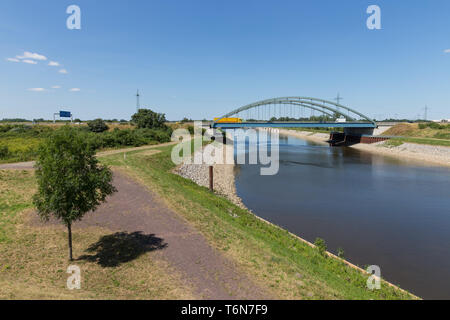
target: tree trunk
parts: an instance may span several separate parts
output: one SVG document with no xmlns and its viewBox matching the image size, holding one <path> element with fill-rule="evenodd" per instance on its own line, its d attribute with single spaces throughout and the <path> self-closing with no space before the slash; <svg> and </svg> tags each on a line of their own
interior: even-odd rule
<svg viewBox="0 0 450 320">
<path fill-rule="evenodd" d="M 71 223 L 70 223 L 66 226 L 68 226 L 68 237 L 69 253 L 69 260 L 72 261 L 73 261 L 72 250 L 72 238 Z"/>
</svg>

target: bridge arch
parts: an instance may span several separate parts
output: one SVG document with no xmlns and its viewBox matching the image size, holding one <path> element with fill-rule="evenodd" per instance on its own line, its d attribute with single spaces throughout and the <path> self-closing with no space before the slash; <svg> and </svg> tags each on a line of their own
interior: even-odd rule
<svg viewBox="0 0 450 320">
<path fill-rule="evenodd" d="M 263 100 L 250 104 L 244 106 L 234 110 L 222 116 L 213 123 L 216 124 L 221 120 L 238 114 L 244 111 L 267 105 L 290 105 L 298 107 L 302 107 L 321 112 L 323 114 L 329 117 L 335 117 L 335 115 L 339 115 L 343 117 L 348 121 L 359 122 L 369 122 L 376 128 L 376 123 L 367 116 L 349 107 L 327 100 L 309 97 L 278 97 L 280 98 L 275 98 Z"/>
</svg>

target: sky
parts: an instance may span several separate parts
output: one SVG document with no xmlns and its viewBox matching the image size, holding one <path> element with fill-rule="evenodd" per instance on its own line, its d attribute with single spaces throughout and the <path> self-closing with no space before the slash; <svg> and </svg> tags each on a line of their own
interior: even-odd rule
<svg viewBox="0 0 450 320">
<path fill-rule="evenodd" d="M 136 89 L 141 91 L 141 105 L 165 114 L 168 120 L 213 118 L 250 103 L 269 98 L 292 96 L 306 96 L 332 100 L 339 92 L 343 99 L 341 103 L 377 119 L 391 117 L 415 119 L 424 115 L 424 107 L 428 106 L 428 119 L 450 119 L 450 0 L 421 1 L 305 0 L 288 1 L 220 0 L 130 0 L 126 1 L 56 0 L 27 1 L 1 0 L 0 5 L 0 118 L 39 118 L 52 119 L 55 112 L 69 109 L 77 119 L 129 119 L 136 109 Z M 75 4 L 81 8 L 81 30 L 69 30 L 66 25 L 68 6 Z M 369 16 L 366 11 L 369 5 L 378 5 L 381 10 L 381 30 L 369 30 L 365 22 Z"/>
</svg>

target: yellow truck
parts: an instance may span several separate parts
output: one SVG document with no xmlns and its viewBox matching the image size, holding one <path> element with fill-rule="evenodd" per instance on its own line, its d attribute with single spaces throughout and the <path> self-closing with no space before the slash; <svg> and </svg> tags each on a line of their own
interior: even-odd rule
<svg viewBox="0 0 450 320">
<path fill-rule="evenodd" d="M 214 120 L 216 123 L 218 119 L 219 121 L 217 122 L 222 123 L 241 123 L 242 121 L 242 119 L 240 118 L 225 118 L 219 119 L 221 118 L 214 118 Z"/>
</svg>

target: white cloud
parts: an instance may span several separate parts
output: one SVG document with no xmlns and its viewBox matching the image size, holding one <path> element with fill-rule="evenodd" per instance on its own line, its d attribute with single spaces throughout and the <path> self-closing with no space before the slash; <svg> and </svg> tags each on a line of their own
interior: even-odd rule
<svg viewBox="0 0 450 320">
<path fill-rule="evenodd" d="M 62 87 L 58 85 L 54 85 L 56 86 L 53 86 L 50 88 L 55 89 L 59 89 Z"/>
<path fill-rule="evenodd" d="M 29 88 L 28 91 L 39 92 L 43 92 L 47 90 L 43 88 L 42 88 Z"/>
<path fill-rule="evenodd" d="M 82 90 L 78 88 L 77 88 L 72 88 L 68 91 L 73 92 L 78 92 Z"/>
<path fill-rule="evenodd" d="M 65 69 L 60 69 L 58 72 L 62 74 L 66 74 L 69 72 Z"/>
<path fill-rule="evenodd" d="M 48 65 L 49 66 L 60 66 L 60 64 L 59 63 L 54 61 L 50 61 Z"/>
<path fill-rule="evenodd" d="M 24 63 L 31 64 L 37 64 L 37 62 L 33 60 L 26 59 L 21 61 Z"/>
<path fill-rule="evenodd" d="M 37 53 L 32 53 L 27 51 L 21 56 L 16 56 L 17 59 L 28 59 L 39 60 L 43 61 L 47 60 L 47 57 L 44 56 Z"/>
<path fill-rule="evenodd" d="M 446 49 L 445 51 L 444 49 L 444 53 L 450 53 L 450 49 Z"/>
<path fill-rule="evenodd" d="M 5 60 L 12 62 L 20 62 L 20 60 L 15 58 L 8 58 Z"/>
</svg>

